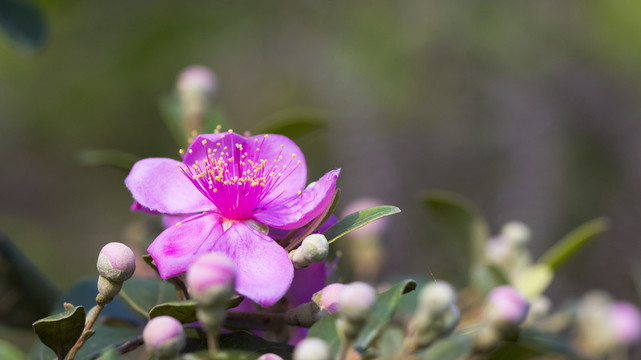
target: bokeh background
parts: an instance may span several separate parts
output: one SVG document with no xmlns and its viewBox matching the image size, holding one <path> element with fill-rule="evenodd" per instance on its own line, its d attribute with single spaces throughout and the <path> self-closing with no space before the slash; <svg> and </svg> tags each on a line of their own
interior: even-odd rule
<svg viewBox="0 0 641 360">
<path fill-rule="evenodd" d="M 3 32 L 0 43 L 0 229 L 62 290 L 95 271 L 97 252 L 106 242 L 122 240 L 127 224 L 146 215 L 129 213 L 131 198 L 123 183 L 126 173 L 112 168 L 83 166 L 78 160 L 81 150 L 96 148 L 118 149 L 142 157 L 176 157 L 179 146 L 162 122 L 159 100 L 173 91 L 177 74 L 187 65 L 200 64 L 213 68 L 219 79 L 218 103 L 237 132 L 257 129 L 263 120 L 280 111 L 295 108 L 317 109 L 327 121 L 327 127 L 298 141 L 307 157 L 311 181 L 332 168 L 340 167 L 341 206 L 362 196 L 375 197 L 404 210 L 392 220 L 385 239 L 387 250 L 381 278 L 415 274 L 446 279 L 452 265 L 426 219 L 427 214 L 418 199 L 425 188 L 440 188 L 459 192 L 477 204 L 496 232 L 505 221 L 520 220 L 533 227 L 532 249 L 536 257 L 567 232 L 587 220 L 607 215 L 612 228 L 561 269 L 549 293 L 554 300 L 579 296 L 591 288 L 603 288 L 624 299 L 639 303 L 632 276 L 641 262 L 641 51 L 641 4 L 637 1 L 433 1 L 429 0 L 279 1 L 39 1 L 49 29 L 45 48 L 31 54 L 15 48 Z M 0 328 L 0 336 L 29 347 L 31 332 Z"/>
</svg>

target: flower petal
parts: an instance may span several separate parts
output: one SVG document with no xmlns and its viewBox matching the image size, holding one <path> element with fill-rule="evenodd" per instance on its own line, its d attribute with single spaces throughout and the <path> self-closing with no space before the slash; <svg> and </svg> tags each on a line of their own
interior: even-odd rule
<svg viewBox="0 0 641 360">
<path fill-rule="evenodd" d="M 302 226 L 321 214 L 331 203 L 340 169 L 329 171 L 312 186 L 302 191 L 301 195 L 295 197 L 274 207 L 258 212 L 254 213 L 254 219 L 261 223 L 277 228 L 288 229 L 294 229 Z"/>
<path fill-rule="evenodd" d="M 224 253 L 234 261 L 237 273 L 236 284 L 236 291 L 264 307 L 272 305 L 280 299 L 287 291 L 292 281 L 293 275 L 293 266 L 285 249 L 266 235 L 251 228 L 242 222 L 234 222 L 230 228 L 217 240 L 212 250 Z"/>
<path fill-rule="evenodd" d="M 187 214 L 215 210 L 215 206 L 202 194 L 197 189 L 181 171 L 178 167 L 179 162 L 168 158 L 148 158 L 139 161 L 135 164 L 125 180 L 125 184 L 132 194 L 136 202 L 143 208 L 165 214 Z"/>
<path fill-rule="evenodd" d="M 198 255 L 210 251 L 217 240 L 223 233 L 221 222 L 221 218 L 212 213 L 207 214 L 202 214 L 193 216 L 175 225 L 168 228 L 159 235 L 147 249 L 157 265 L 161 278 L 165 279 L 176 276 L 185 272 Z"/>
</svg>

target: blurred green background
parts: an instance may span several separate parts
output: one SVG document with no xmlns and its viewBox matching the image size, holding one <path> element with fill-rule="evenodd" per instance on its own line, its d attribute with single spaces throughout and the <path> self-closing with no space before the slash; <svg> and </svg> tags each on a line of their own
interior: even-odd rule
<svg viewBox="0 0 641 360">
<path fill-rule="evenodd" d="M 264 119 L 286 108 L 315 108 L 326 114 L 328 128 L 299 141 L 309 163 L 310 182 L 330 169 L 340 167 L 341 205 L 362 196 L 377 197 L 404 210 L 388 230 L 383 278 L 409 273 L 446 279 L 452 265 L 425 220 L 427 215 L 418 199 L 424 188 L 442 188 L 458 192 L 475 201 L 497 231 L 504 222 L 518 219 L 533 227 L 532 251 L 538 255 L 569 230 L 589 219 L 604 215 L 612 220 L 611 230 L 561 269 L 550 292 L 554 300 L 564 296 L 578 297 L 590 288 L 601 288 L 638 303 L 631 275 L 639 264 L 641 249 L 641 37 L 641 4 L 637 1 L 435 1 L 424 0 L 288 1 L 39 1 L 50 31 L 45 47 L 34 53 L 15 48 L 3 32 L 0 41 L 0 227 L 62 290 L 95 271 L 97 252 L 106 242 L 122 240 L 125 225 L 146 215 L 129 213 L 131 198 L 123 183 L 126 173 L 113 169 L 81 166 L 77 152 L 90 148 L 120 149 L 140 156 L 177 157 L 178 146 L 162 122 L 158 100 L 172 91 L 177 74 L 187 65 L 202 64 L 214 69 L 220 82 L 218 100 L 237 132 L 257 128 Z M 0 328 L 0 336 L 29 347 L 31 333 Z"/>
</svg>

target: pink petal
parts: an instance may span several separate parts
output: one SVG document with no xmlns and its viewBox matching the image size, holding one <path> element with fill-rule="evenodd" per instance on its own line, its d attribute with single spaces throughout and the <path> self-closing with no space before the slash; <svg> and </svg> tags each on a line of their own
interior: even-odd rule
<svg viewBox="0 0 641 360">
<path fill-rule="evenodd" d="M 315 185 L 302 191 L 301 195 L 295 197 L 286 202 L 271 208 L 255 213 L 254 218 L 259 222 L 276 228 L 291 229 L 297 228 L 302 226 L 321 214 L 331 203 L 334 194 L 336 182 L 340 169 L 336 169 L 329 172 L 317 181 Z"/>
<path fill-rule="evenodd" d="M 196 188 L 178 168 L 179 162 L 171 159 L 163 158 L 148 158 L 139 161 L 134 165 L 124 182 L 136 201 L 144 208 L 166 214 L 187 214 L 215 210 L 215 206 L 203 195 Z"/>
<path fill-rule="evenodd" d="M 242 222 L 234 222 L 230 228 L 220 237 L 213 247 L 213 251 L 224 253 L 234 261 L 237 273 L 236 286 L 236 291 L 264 307 L 271 306 L 285 294 L 291 284 L 293 276 L 293 266 L 286 251 L 269 237 L 251 228 Z"/>
<path fill-rule="evenodd" d="M 168 228 L 159 235 L 147 249 L 157 265 L 161 278 L 166 279 L 186 272 L 188 268 L 198 255 L 211 251 L 214 244 L 223 232 L 221 224 L 221 220 L 217 215 L 210 213 L 211 214 L 197 215 L 193 216 L 175 225 Z"/>
</svg>

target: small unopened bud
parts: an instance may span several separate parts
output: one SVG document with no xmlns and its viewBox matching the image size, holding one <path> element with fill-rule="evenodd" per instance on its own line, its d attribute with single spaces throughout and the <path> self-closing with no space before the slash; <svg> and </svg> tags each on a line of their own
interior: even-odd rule
<svg viewBox="0 0 641 360">
<path fill-rule="evenodd" d="M 216 90 L 216 78 L 213 72 L 207 67 L 198 65 L 194 65 L 186 68 L 179 74 L 176 85 L 177 89 L 180 93 L 186 93 L 201 92 L 211 94 Z"/>
<path fill-rule="evenodd" d="M 450 308 L 450 306 L 456 303 L 457 296 L 456 292 L 451 285 L 442 281 L 430 283 L 423 287 L 420 294 L 420 306 L 426 310 L 434 314 L 441 314 Z"/>
<path fill-rule="evenodd" d="M 524 322 L 527 316 L 529 308 L 529 304 L 525 298 L 516 290 L 509 286 L 500 286 L 491 291 L 488 297 L 485 309 L 485 317 L 490 325 L 501 331 L 508 331 L 517 327 Z"/>
<path fill-rule="evenodd" d="M 160 360 L 164 360 L 175 359 L 186 344 L 185 334 L 182 326 L 180 322 L 172 317 L 168 316 L 159 316 L 150 320 L 145 327 L 142 334 L 143 340 L 148 352 Z"/>
<path fill-rule="evenodd" d="M 122 282 L 132 277 L 136 268 L 135 261 L 136 261 L 135 256 L 132 250 L 124 244 L 116 242 L 111 242 L 104 246 L 100 251 L 97 263 L 97 269 L 99 274 L 108 280 L 116 282 Z"/>
<path fill-rule="evenodd" d="M 197 258 L 195 262 L 191 265 L 187 273 L 186 280 L 191 294 L 194 300 L 205 306 L 210 306 L 216 304 L 220 304 L 224 307 L 232 294 L 233 295 L 235 280 L 235 267 L 232 261 L 226 256 L 220 253 L 207 253 Z"/>
<path fill-rule="evenodd" d="M 325 261 L 329 250 L 329 244 L 325 236 L 321 234 L 312 234 L 304 239 L 299 247 L 291 252 L 290 255 L 292 262 L 296 268 L 304 268 L 314 263 Z"/>
<path fill-rule="evenodd" d="M 328 346 L 323 340 L 316 338 L 305 338 L 298 344 L 294 350 L 293 355 L 293 360 L 330 360 L 332 357 Z"/>
<path fill-rule="evenodd" d="M 300 305 L 287 311 L 285 319 L 288 324 L 293 326 L 310 327 L 322 317 L 338 312 L 339 308 L 339 301 L 343 291 L 349 286 L 339 283 L 334 283 L 327 286 L 313 295 L 311 301 Z"/>
<path fill-rule="evenodd" d="M 283 358 L 276 354 L 272 353 L 267 353 L 262 355 L 256 360 L 283 360 Z"/>
<path fill-rule="evenodd" d="M 619 301 L 611 303 L 609 310 L 610 323 L 613 331 L 616 342 L 628 345 L 637 341 L 641 334 L 641 316 L 638 309 L 634 306 L 626 302 Z"/>
<path fill-rule="evenodd" d="M 529 227 L 523 223 L 514 221 L 505 224 L 501 230 L 501 235 L 507 240 L 514 244 L 523 245 L 528 242 L 531 236 L 531 232 Z"/>
<path fill-rule="evenodd" d="M 339 309 L 340 317 L 337 321 L 337 328 L 342 335 L 346 338 L 352 340 L 356 338 L 358 334 L 365 324 L 375 304 L 376 298 L 376 291 L 369 285 L 362 282 L 355 282 L 350 284 L 342 292 L 339 302 Z"/>
<path fill-rule="evenodd" d="M 340 283 L 333 283 L 328 285 L 320 291 L 314 294 L 311 300 L 318 305 L 321 311 L 326 310 L 329 314 L 333 314 L 339 311 L 339 304 L 341 297 L 343 293 L 348 287 L 347 285 Z"/>
<path fill-rule="evenodd" d="M 97 303 L 103 305 L 109 303 L 118 294 L 122 287 L 123 282 L 131 277 L 135 271 L 135 256 L 132 250 L 124 244 L 116 242 L 111 242 L 104 246 L 100 251 L 97 263 L 97 268 L 99 275 L 97 287 L 99 295 L 96 298 Z"/>
</svg>

